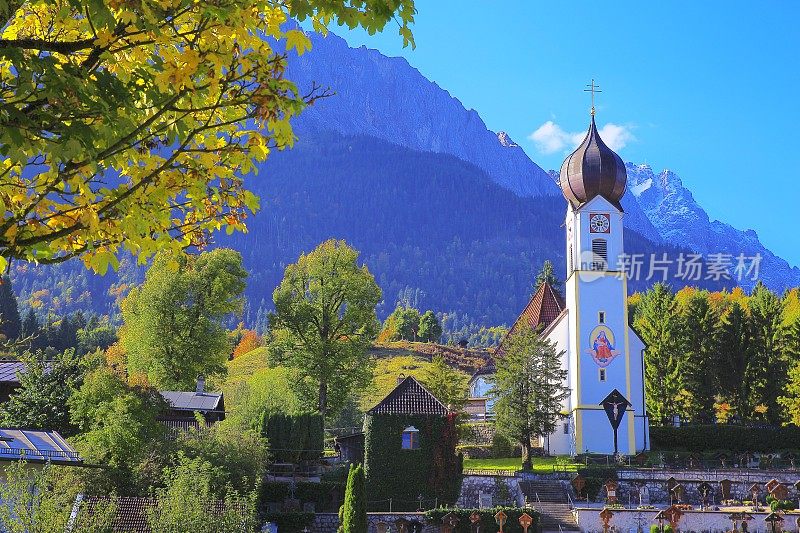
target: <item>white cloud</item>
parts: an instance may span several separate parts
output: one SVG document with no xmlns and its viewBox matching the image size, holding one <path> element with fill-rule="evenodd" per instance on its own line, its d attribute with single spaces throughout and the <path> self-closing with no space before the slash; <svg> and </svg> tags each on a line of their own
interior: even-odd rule
<svg viewBox="0 0 800 533">
<path fill-rule="evenodd" d="M 543 154 L 552 154 L 557 152 L 571 150 L 578 146 L 585 136 L 585 131 L 573 132 L 568 132 L 551 120 L 543 124 L 527 137 L 533 141 L 538 151 Z M 607 123 L 599 131 L 601 138 L 611 149 L 616 151 L 620 150 L 635 139 L 628 126 Z"/>
</svg>

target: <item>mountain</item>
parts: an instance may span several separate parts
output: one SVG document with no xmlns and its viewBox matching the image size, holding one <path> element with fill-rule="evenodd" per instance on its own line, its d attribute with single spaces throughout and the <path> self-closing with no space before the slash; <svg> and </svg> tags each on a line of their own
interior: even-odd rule
<svg viewBox="0 0 800 533">
<path fill-rule="evenodd" d="M 314 52 L 291 61 L 290 72 L 302 87 L 310 87 L 315 83 L 334 88 L 336 95 L 319 102 L 300 117 L 298 127 L 300 132 L 331 130 L 347 135 L 365 135 L 380 138 L 411 149 L 449 154 L 480 167 L 495 182 L 521 196 L 542 197 L 562 197 L 557 185 L 558 172 L 544 173 L 505 132 L 490 132 L 475 110 L 468 110 L 448 92 L 426 78 L 403 58 L 389 58 L 367 47 L 352 48 L 340 37 L 330 34 L 326 37 L 311 33 Z M 658 180 L 649 167 L 628 163 L 629 188 L 622 200 L 625 226 L 652 241 L 686 247 L 698 253 L 721 253 L 762 257 L 760 278 L 775 291 L 800 284 L 800 270 L 774 254 L 763 245 L 752 230 L 742 231 L 722 222 L 712 221 L 674 174 L 664 170 Z M 653 178 L 649 190 L 644 183 Z M 743 283 L 748 289 L 753 283 Z"/>
<path fill-rule="evenodd" d="M 739 230 L 726 223 L 710 219 L 707 213 L 694 199 L 691 192 L 683 186 L 681 179 L 670 170 L 664 170 L 656 175 L 649 166 L 627 163 L 628 191 L 653 223 L 664 242 L 685 246 L 696 252 L 707 255 L 718 253 L 731 255 L 735 258 L 742 254 L 746 257 L 761 256 L 759 278 L 768 286 L 777 290 L 800 285 L 800 268 L 794 267 L 773 253 L 762 244 L 754 230 Z M 753 286 L 751 282 L 742 284 L 747 287 Z"/>
<path fill-rule="evenodd" d="M 528 300 L 535 274 L 546 258 L 556 263 L 556 273 L 564 273 L 564 200 L 551 174 L 542 171 L 507 134 L 489 131 L 479 116 L 400 59 L 385 57 L 373 50 L 348 47 L 342 39 L 332 35 L 326 38 L 313 35 L 314 51 L 292 61 L 287 75 L 306 90 L 315 82 L 331 86 L 337 94 L 319 101 L 301 115 L 295 124 L 299 139 L 294 149 L 274 153 L 246 183 L 262 198 L 262 211 L 249 220 L 249 233 L 217 237 L 216 245 L 238 248 L 250 273 L 244 319 L 249 325 L 263 324 L 274 290 L 286 265 L 327 238 L 345 239 L 362 252 L 361 256 L 384 291 L 379 313 L 384 318 L 399 299 L 447 314 L 451 329 L 471 324 L 510 324 Z M 742 243 L 768 257 L 766 278 L 774 289 L 797 283 L 794 269 L 762 247 L 756 236 L 710 220 L 673 175 L 662 180 L 643 167 L 629 166 L 630 187 L 624 198 L 627 253 L 677 255 L 695 250 L 732 249 Z M 101 278 L 86 272 L 79 261 L 46 268 L 14 263 L 12 282 L 25 307 L 35 308 L 42 315 L 81 309 L 113 314 L 120 296 L 142 279 L 142 269 L 125 260 L 119 272 Z M 645 289 L 650 282 L 644 279 L 628 283 L 631 290 Z M 700 285 L 717 290 L 724 285 L 703 280 Z"/>
</svg>

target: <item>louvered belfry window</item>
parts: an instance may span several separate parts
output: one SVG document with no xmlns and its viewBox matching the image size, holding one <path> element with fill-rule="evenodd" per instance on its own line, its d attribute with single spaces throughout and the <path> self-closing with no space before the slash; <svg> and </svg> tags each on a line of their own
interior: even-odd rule
<svg viewBox="0 0 800 533">
<path fill-rule="evenodd" d="M 592 239 L 592 270 L 607 270 L 608 264 L 608 256 L 607 241 L 604 239 Z"/>
</svg>

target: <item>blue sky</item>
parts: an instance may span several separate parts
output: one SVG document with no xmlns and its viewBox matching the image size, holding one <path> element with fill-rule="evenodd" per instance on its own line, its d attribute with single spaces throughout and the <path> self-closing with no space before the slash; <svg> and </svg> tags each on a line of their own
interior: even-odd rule
<svg viewBox="0 0 800 533">
<path fill-rule="evenodd" d="M 650 164 L 656 172 L 666 168 L 676 172 L 711 216 L 743 229 L 753 228 L 768 247 L 794 265 L 800 265 L 800 232 L 798 225 L 800 96 L 800 32 L 797 28 L 800 2 L 688 1 L 656 2 L 626 1 L 600 2 L 578 1 L 571 2 L 440 0 L 417 0 L 418 13 L 414 30 L 417 49 L 404 49 L 393 27 L 372 37 L 363 32 L 333 29 L 353 46 L 367 45 L 391 56 L 400 55 L 470 108 L 477 110 L 491 130 L 505 130 L 544 169 L 558 168 L 569 149 L 571 134 L 584 131 L 588 122 L 589 96 L 581 90 L 594 77 L 604 91 L 597 98 L 598 126 L 613 124 L 619 128 L 606 130 L 624 160 Z M 538 145 L 530 136 L 539 129 Z"/>
</svg>

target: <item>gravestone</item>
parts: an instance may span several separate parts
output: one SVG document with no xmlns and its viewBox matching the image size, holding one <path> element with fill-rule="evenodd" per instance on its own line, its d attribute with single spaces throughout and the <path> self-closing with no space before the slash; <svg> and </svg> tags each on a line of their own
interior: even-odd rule
<svg viewBox="0 0 800 533">
<path fill-rule="evenodd" d="M 789 491 L 785 484 L 780 483 L 774 487 L 770 494 L 776 499 L 780 501 L 787 500 L 789 496 Z"/>
<path fill-rule="evenodd" d="M 493 499 L 491 493 L 487 493 L 479 492 L 479 509 L 487 509 L 493 507 Z"/>
<path fill-rule="evenodd" d="M 608 479 L 604 485 L 606 492 L 606 496 L 608 504 L 616 504 L 618 499 L 617 494 L 618 483 L 616 481 Z"/>
<path fill-rule="evenodd" d="M 724 479 L 719 482 L 720 486 L 720 498 L 724 501 L 733 499 L 731 494 L 732 480 Z"/>
<path fill-rule="evenodd" d="M 454 533 L 455 529 L 460 521 L 458 517 L 453 513 L 449 512 L 442 517 L 442 524 L 440 529 L 441 533 Z"/>
<path fill-rule="evenodd" d="M 586 479 L 578 473 L 572 480 L 571 483 L 579 499 L 583 495 L 586 483 Z"/>
<path fill-rule="evenodd" d="M 765 484 L 765 489 L 766 487 L 767 492 L 771 494 L 773 491 L 780 483 L 778 480 L 773 478 Z"/>
<path fill-rule="evenodd" d="M 481 516 L 478 512 L 473 512 L 469 518 L 471 523 L 470 528 L 470 533 L 480 533 L 481 529 L 480 520 L 481 522 Z"/>
<path fill-rule="evenodd" d="M 677 484 L 671 488 L 671 494 L 677 503 L 682 503 L 685 499 L 685 490 L 682 484 Z"/>
<path fill-rule="evenodd" d="M 712 493 L 712 487 L 710 483 L 706 481 L 702 481 L 698 486 L 698 491 L 701 497 L 702 502 L 704 507 L 706 506 Z"/>
<path fill-rule="evenodd" d="M 394 521 L 397 533 L 409 533 L 409 521 L 403 517 L 401 517 Z"/>
<path fill-rule="evenodd" d="M 376 533 L 389 533 L 389 524 L 381 521 L 376 524 Z"/>
<path fill-rule="evenodd" d="M 639 491 L 640 505 L 646 505 L 650 504 L 650 496 L 648 486 L 645 484 L 640 487 Z"/>
</svg>

